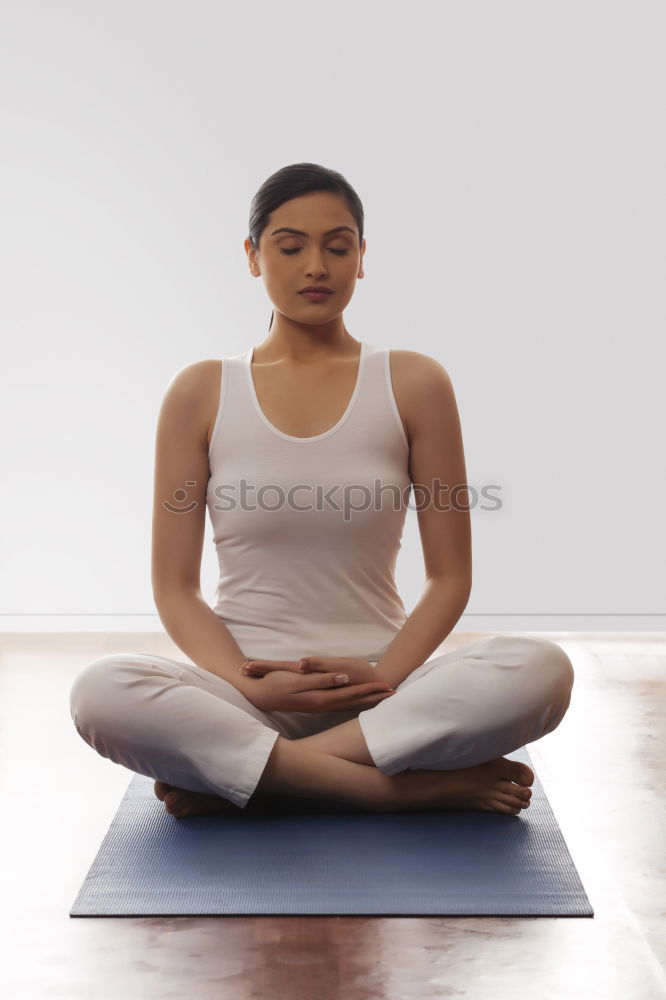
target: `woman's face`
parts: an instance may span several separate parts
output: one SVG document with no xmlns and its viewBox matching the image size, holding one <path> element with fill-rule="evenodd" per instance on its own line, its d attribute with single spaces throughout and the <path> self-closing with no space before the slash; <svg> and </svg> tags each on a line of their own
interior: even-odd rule
<svg viewBox="0 0 666 1000">
<path fill-rule="evenodd" d="M 252 250 L 248 239 L 244 241 L 252 273 L 261 274 L 269 297 L 278 311 L 293 321 L 306 325 L 318 325 L 332 321 L 342 313 L 353 294 L 357 278 L 363 276 L 362 260 L 365 249 L 365 240 L 360 248 L 358 226 L 342 198 L 329 192 L 316 192 L 285 202 L 272 212 L 260 238 L 259 252 Z M 324 285 L 333 290 L 322 301 L 312 301 L 298 293 L 307 285 Z M 300 230 L 299 234 L 284 231 L 285 228 Z M 347 228 L 335 232 L 329 231 L 342 226 Z"/>
</svg>

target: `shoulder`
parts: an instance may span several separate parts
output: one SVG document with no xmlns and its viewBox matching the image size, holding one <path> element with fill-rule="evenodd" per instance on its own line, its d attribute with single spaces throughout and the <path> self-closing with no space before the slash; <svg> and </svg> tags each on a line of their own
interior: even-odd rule
<svg viewBox="0 0 666 1000">
<path fill-rule="evenodd" d="M 453 388 L 448 372 L 438 360 L 424 353 L 403 349 L 390 349 L 390 365 L 396 398 L 408 431 L 408 437 L 411 443 L 415 431 L 429 411 L 434 407 L 441 413 L 442 408 L 450 407 L 453 396 Z"/>
<path fill-rule="evenodd" d="M 184 366 L 174 373 L 167 386 L 167 390 L 182 396 L 198 397 L 203 389 L 221 376 L 222 360 L 208 359 L 190 363 Z"/>
<path fill-rule="evenodd" d="M 390 354 L 392 367 L 407 379 L 415 381 L 424 380 L 435 383 L 449 378 L 447 371 L 439 361 L 429 355 L 415 351 L 403 349 L 391 349 Z"/>
<path fill-rule="evenodd" d="M 207 359 L 187 364 L 175 372 L 167 384 L 164 396 L 163 407 L 168 407 L 180 414 L 182 418 L 198 422 L 209 441 L 220 399 L 221 378 L 223 362 L 219 359 Z"/>
</svg>

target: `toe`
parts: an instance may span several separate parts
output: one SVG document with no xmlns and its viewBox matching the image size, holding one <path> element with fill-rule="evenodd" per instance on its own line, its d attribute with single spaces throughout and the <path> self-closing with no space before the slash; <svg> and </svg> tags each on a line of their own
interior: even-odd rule
<svg viewBox="0 0 666 1000">
<path fill-rule="evenodd" d="M 515 762 L 516 766 L 513 779 L 516 783 L 522 786 L 527 787 L 531 786 L 534 781 L 534 773 L 530 767 L 520 762 Z"/>
<path fill-rule="evenodd" d="M 176 818 L 180 818 L 192 814 L 193 800 L 192 796 L 183 790 L 174 787 L 165 797 L 164 801 L 168 812 Z"/>
<path fill-rule="evenodd" d="M 531 788 L 516 783 L 510 780 L 503 780 L 501 783 L 501 790 L 504 794 L 508 795 L 521 802 L 529 801 L 532 794 Z"/>
<path fill-rule="evenodd" d="M 165 805 L 171 810 L 176 810 L 180 806 L 181 802 L 181 797 L 177 791 L 173 790 L 165 794 L 164 801 Z"/>
<path fill-rule="evenodd" d="M 520 809 L 514 801 L 510 801 L 505 797 L 497 795 L 490 802 L 492 810 L 508 814 L 519 814 Z"/>
<path fill-rule="evenodd" d="M 154 790 L 156 795 L 159 799 L 163 801 L 167 793 L 174 787 L 157 779 L 154 784 Z"/>
<path fill-rule="evenodd" d="M 511 782 L 503 782 L 501 788 L 496 789 L 493 794 L 495 798 L 501 801 L 510 808 L 515 809 L 519 811 L 529 806 L 530 790 Z"/>
</svg>

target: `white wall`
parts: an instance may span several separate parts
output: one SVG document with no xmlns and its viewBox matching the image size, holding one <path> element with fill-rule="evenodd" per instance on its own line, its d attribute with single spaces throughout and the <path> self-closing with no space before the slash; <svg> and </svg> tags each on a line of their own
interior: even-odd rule
<svg viewBox="0 0 666 1000">
<path fill-rule="evenodd" d="M 498 485 L 503 509 L 473 511 L 474 590 L 459 628 L 484 630 L 665 628 L 664 427 L 666 164 L 664 129 L 666 7 L 660 2 L 419 2 L 403 5 L 341 0 L 321 8 L 302 2 L 20 2 L 0 7 L 1 298 L 2 564 L 0 629 L 160 628 L 149 584 L 154 431 L 163 390 L 175 371 L 191 361 L 240 353 L 265 339 L 271 308 L 261 280 L 250 277 L 244 248 L 251 196 L 271 172 L 304 159 L 340 170 L 356 188 L 366 209 L 366 274 L 344 316 L 351 335 L 372 344 L 417 350 L 440 359 L 453 379 L 461 415 L 470 486 Z M 421 592 L 423 572 L 415 510 L 409 511 L 397 581 L 410 610 Z M 208 597 L 212 602 L 216 567 L 209 523 L 203 562 Z"/>
</svg>

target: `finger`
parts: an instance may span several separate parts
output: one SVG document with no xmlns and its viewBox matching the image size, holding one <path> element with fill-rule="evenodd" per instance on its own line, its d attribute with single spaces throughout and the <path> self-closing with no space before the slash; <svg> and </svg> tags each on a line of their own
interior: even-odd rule
<svg viewBox="0 0 666 1000">
<path fill-rule="evenodd" d="M 375 692 L 360 698 L 355 692 L 339 689 L 336 691 L 331 690 L 325 696 L 325 704 L 334 706 L 332 710 L 344 710 L 349 708 L 364 707 L 371 707 L 392 696 L 397 692 L 393 691 L 385 692 Z"/>
<path fill-rule="evenodd" d="M 286 670 L 297 671 L 297 666 L 295 661 L 277 660 L 251 660 L 242 665 L 241 670 L 244 674 L 249 674 L 253 676 L 262 676 L 268 672 L 278 670 Z"/>
<path fill-rule="evenodd" d="M 246 676 L 255 677 L 259 678 L 265 676 L 265 674 L 269 672 L 269 668 L 265 667 L 251 666 L 246 666 L 241 668 L 241 673 Z"/>
<path fill-rule="evenodd" d="M 348 681 L 340 681 L 335 679 L 338 674 L 332 673 L 330 674 L 322 674 L 317 678 L 316 683 L 313 675 L 312 679 L 312 683 L 319 687 L 328 688 L 332 687 L 350 689 L 357 695 L 363 695 L 379 691 L 384 691 L 390 688 L 390 685 L 381 681 L 375 681 L 359 683 L 351 683 Z"/>
<path fill-rule="evenodd" d="M 256 659 L 246 661 L 246 664 L 250 666 L 255 666 L 268 667 L 274 669 L 286 669 L 290 667 L 294 667 L 296 665 L 296 661 L 286 660 Z"/>
<path fill-rule="evenodd" d="M 335 687 L 342 686 L 346 687 L 350 686 L 349 675 L 343 672 L 331 671 L 333 672 L 323 673 L 319 674 L 317 681 L 320 686 L 324 687 L 335 686 Z M 357 689 L 361 686 L 359 685 L 355 685 Z M 313 676 L 313 682 L 315 679 Z"/>
<path fill-rule="evenodd" d="M 362 696 L 357 695 L 353 692 L 347 692 L 349 699 L 349 707 L 354 707 L 359 704 L 374 704 L 393 696 L 397 692 L 394 690 L 389 691 L 376 691 L 368 693 Z"/>
<path fill-rule="evenodd" d="M 333 697 L 338 697 L 337 692 L 340 692 L 340 699 L 350 699 L 354 705 L 359 700 L 367 698 L 383 697 L 387 695 L 392 695 L 397 692 L 394 690 L 364 690 L 368 685 L 355 685 L 351 686 L 343 685 L 334 689 L 329 688 L 328 693 Z"/>
<path fill-rule="evenodd" d="M 365 706 L 373 706 L 390 697 L 397 693 L 394 691 L 390 691 L 386 692 L 377 692 L 360 700 L 361 701 L 354 700 L 350 706 L 351 707 L 357 707 L 358 705 Z"/>
<path fill-rule="evenodd" d="M 302 673 L 321 671 L 330 672 L 332 668 L 330 659 L 327 660 L 326 664 L 322 664 L 321 658 L 309 656 L 310 657 L 302 657 L 298 662 L 297 669 Z"/>
<path fill-rule="evenodd" d="M 353 658 L 345 657 L 328 657 L 324 658 L 312 656 L 302 657 L 298 662 L 298 668 L 300 672 L 307 672 L 308 670 L 328 672 L 338 672 L 342 673 L 354 662 Z"/>
</svg>

